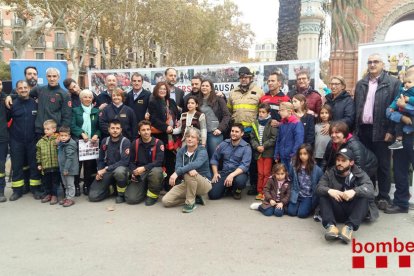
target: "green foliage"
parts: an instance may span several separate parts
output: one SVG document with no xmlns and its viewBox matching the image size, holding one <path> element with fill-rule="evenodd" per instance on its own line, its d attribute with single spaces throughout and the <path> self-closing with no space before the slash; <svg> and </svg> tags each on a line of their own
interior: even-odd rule
<svg viewBox="0 0 414 276">
<path fill-rule="evenodd" d="M 5 62 L 4 61 L 0 61 L 0 80 L 10 80 L 11 78 L 10 66 Z"/>
</svg>

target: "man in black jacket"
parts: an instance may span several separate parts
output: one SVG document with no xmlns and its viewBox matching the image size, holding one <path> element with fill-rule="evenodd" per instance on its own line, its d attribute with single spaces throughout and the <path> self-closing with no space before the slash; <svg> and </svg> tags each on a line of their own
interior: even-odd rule
<svg viewBox="0 0 414 276">
<path fill-rule="evenodd" d="M 151 96 L 151 92 L 147 90 L 142 87 L 143 82 L 143 78 L 141 74 L 137 73 L 133 73 L 131 77 L 132 89 L 128 92 L 126 97 L 125 104 L 133 109 L 138 123 L 139 122 L 150 117 L 147 111 L 150 97 Z"/>
<path fill-rule="evenodd" d="M 191 96 L 198 96 L 201 90 L 201 88 L 202 78 L 199 76 L 193 76 L 191 80 L 191 92 L 184 96 L 183 112 L 187 112 L 188 111 L 187 104 L 188 98 Z"/>
<path fill-rule="evenodd" d="M 337 154 L 336 159 L 336 166 L 329 169 L 322 177 L 317 185 L 316 192 L 320 197 L 319 207 L 322 218 L 322 225 L 326 228 L 325 237 L 326 240 L 334 240 L 338 238 L 347 243 L 351 240 L 353 231 L 357 231 L 363 220 L 368 216 L 372 219 L 378 218 L 378 211 L 372 200 L 374 197 L 374 187 L 368 175 L 357 166 L 354 165 L 354 157 L 353 152 L 343 147 Z M 340 233 L 336 225 L 337 221 L 346 223 Z"/>
<path fill-rule="evenodd" d="M 384 210 L 390 205 L 390 199 L 389 195 L 391 184 L 390 172 L 391 164 L 391 152 L 388 147 L 393 138 L 394 128 L 392 122 L 386 118 L 386 108 L 390 105 L 397 95 L 401 84 L 399 80 L 390 76 L 383 70 L 384 64 L 379 54 L 371 54 L 368 59 L 368 70 L 369 74 L 364 78 L 357 82 L 355 90 L 355 110 L 356 114 L 355 133 L 363 144 L 376 155 L 378 162 L 377 178 L 372 180 L 373 184 L 377 179 L 379 193 L 376 199 L 379 208 Z"/>
<path fill-rule="evenodd" d="M 172 68 L 167 68 L 165 71 L 165 77 L 166 81 L 169 86 L 170 94 L 170 98 L 174 100 L 175 100 L 176 103 L 180 113 L 181 113 L 182 110 L 184 105 L 184 91 L 174 85 L 177 83 L 177 73 L 176 69 Z"/>
<path fill-rule="evenodd" d="M 109 75 L 105 77 L 105 83 L 107 90 L 100 93 L 96 98 L 96 104 L 95 106 L 100 109 L 98 110 L 103 110 L 106 106 L 112 102 L 112 93 L 117 87 L 117 81 L 116 77 L 112 74 Z"/>
</svg>

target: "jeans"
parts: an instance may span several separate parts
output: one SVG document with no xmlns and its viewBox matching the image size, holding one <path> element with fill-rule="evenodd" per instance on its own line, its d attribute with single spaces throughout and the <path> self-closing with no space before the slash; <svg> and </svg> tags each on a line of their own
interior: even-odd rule
<svg viewBox="0 0 414 276">
<path fill-rule="evenodd" d="M 216 136 L 211 132 L 208 132 L 207 135 L 207 141 L 206 145 L 209 158 L 210 159 L 211 159 L 213 155 L 215 150 L 219 144 L 223 141 L 223 134 Z"/>
<path fill-rule="evenodd" d="M 255 186 L 257 186 L 258 175 L 257 168 L 257 164 L 253 157 L 251 160 L 249 170 L 249 175 L 250 185 L 254 187 Z M 244 140 L 249 144 L 250 144 L 250 132 L 245 132 L 244 136 L 241 138 Z M 251 151 L 254 152 L 254 150 L 255 149 L 251 148 Z M 251 147 L 251 145 L 249 146 Z"/>
<path fill-rule="evenodd" d="M 219 178 L 218 182 L 214 184 L 208 194 L 210 200 L 214 200 L 222 198 L 225 192 L 226 187 L 224 184 L 224 182 L 226 178 L 231 172 L 221 172 L 220 174 L 221 178 Z M 234 178 L 233 181 L 232 185 L 230 188 L 235 192 L 237 188 L 238 189 L 244 189 L 246 186 L 247 179 L 247 175 L 246 173 L 242 173 Z"/>
<path fill-rule="evenodd" d="M 42 178 L 42 184 L 44 188 L 45 195 L 48 195 L 57 196 L 57 193 L 58 187 L 60 183 L 60 173 L 59 173 L 56 168 L 56 171 L 48 172 L 44 172 L 44 174 Z"/>
<path fill-rule="evenodd" d="M 307 218 L 311 212 L 312 210 L 312 197 L 303 197 L 299 196 L 296 203 L 295 204 L 291 202 L 289 203 L 287 213 L 288 211 L 288 215 L 293 216 L 297 216 L 300 218 Z"/>
<path fill-rule="evenodd" d="M 404 148 L 393 152 L 393 168 L 395 184 L 395 189 L 394 195 L 393 204 L 398 206 L 404 209 L 408 209 L 410 196 L 409 189 L 409 169 L 410 165 L 414 166 L 414 156 L 413 143 L 414 133 L 409 134 L 404 134 L 402 142 Z"/>
<path fill-rule="evenodd" d="M 397 124 L 396 125 L 395 129 L 396 131 L 396 136 L 401 136 L 403 132 L 404 133 L 410 133 L 414 132 L 414 126 L 412 125 L 406 125 L 403 123 L 401 123 L 401 118 L 404 114 L 398 111 L 391 112 L 389 107 L 388 109 L 387 107 L 386 114 L 387 118 L 388 118 Z M 406 116 L 410 117 L 411 120 L 413 120 L 413 118 L 411 116 L 407 115 Z"/>
<path fill-rule="evenodd" d="M 284 214 L 284 209 L 278 209 L 274 207 L 270 207 L 266 208 L 266 209 L 261 206 L 260 205 L 258 210 L 262 213 L 262 214 L 266 216 L 270 216 L 274 215 L 278 217 L 282 217 Z"/>
<path fill-rule="evenodd" d="M 68 199 L 73 199 L 75 195 L 75 185 L 74 180 L 75 176 L 71 175 L 64 176 L 62 173 L 61 178 L 62 182 L 65 189 L 65 197 Z"/>
</svg>

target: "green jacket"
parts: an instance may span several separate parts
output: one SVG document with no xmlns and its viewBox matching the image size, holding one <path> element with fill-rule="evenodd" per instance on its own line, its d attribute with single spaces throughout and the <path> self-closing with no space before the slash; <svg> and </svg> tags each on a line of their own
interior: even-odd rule
<svg viewBox="0 0 414 276">
<path fill-rule="evenodd" d="M 250 140 L 255 160 L 259 159 L 259 156 L 265 158 L 273 158 L 276 139 L 278 131 L 277 127 L 272 127 L 271 124 L 271 120 L 270 118 L 264 129 L 262 142 L 264 147 L 264 152 L 260 154 L 256 149 L 259 145 L 260 146 L 259 142 L 258 125 L 258 121 L 256 120 L 252 126 L 252 130 L 250 134 Z"/>
<path fill-rule="evenodd" d="M 83 114 L 84 112 L 82 106 L 78 106 L 80 107 L 72 108 L 72 112 L 71 132 L 74 137 L 81 138 L 81 134 L 85 131 L 82 130 L 83 120 Z M 99 128 L 99 109 L 93 107 L 90 115 L 91 119 L 91 137 L 95 135 L 95 134 L 99 137 L 101 136 L 101 132 Z"/>
<path fill-rule="evenodd" d="M 36 156 L 37 164 L 42 166 L 42 170 L 45 171 L 51 171 L 58 170 L 59 166 L 58 161 L 58 153 L 56 141 L 57 135 L 56 133 L 49 138 L 45 136 L 44 136 L 37 142 L 36 147 Z"/>
</svg>

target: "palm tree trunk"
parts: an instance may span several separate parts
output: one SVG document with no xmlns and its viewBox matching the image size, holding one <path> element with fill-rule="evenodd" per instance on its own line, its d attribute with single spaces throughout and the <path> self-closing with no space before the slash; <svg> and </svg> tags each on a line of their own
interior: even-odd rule
<svg viewBox="0 0 414 276">
<path fill-rule="evenodd" d="M 299 29 L 300 18 L 301 0 L 279 0 L 279 16 L 278 33 L 277 52 L 276 61 L 287 60 L 296 60 L 297 58 L 298 41 Z"/>
</svg>

